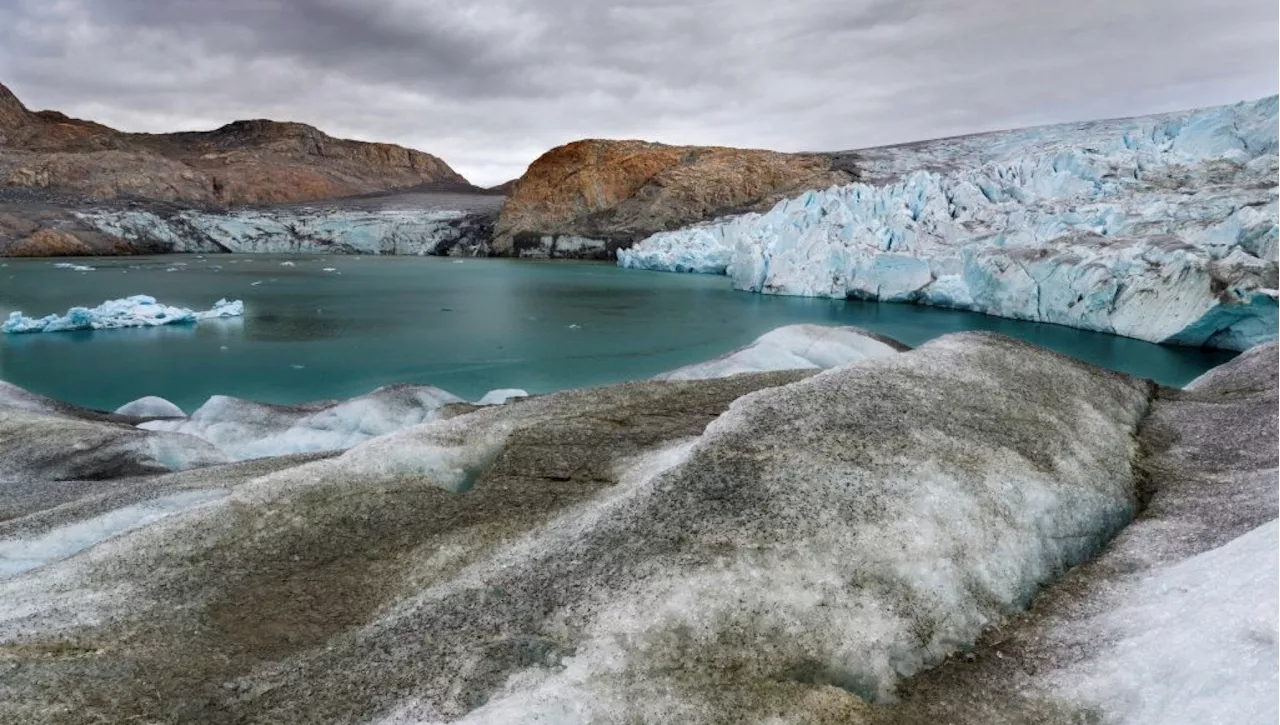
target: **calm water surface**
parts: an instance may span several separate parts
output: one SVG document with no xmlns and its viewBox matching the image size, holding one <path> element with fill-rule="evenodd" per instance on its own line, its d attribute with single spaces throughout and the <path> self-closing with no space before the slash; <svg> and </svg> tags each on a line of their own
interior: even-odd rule
<svg viewBox="0 0 1280 725">
<path fill-rule="evenodd" d="M 215 392 L 277 403 L 350 397 L 393 382 L 426 382 L 470 399 L 497 387 L 518 387 L 537 393 L 641 378 L 724 353 L 773 328 L 797 322 L 862 326 L 914 346 L 954 330 L 991 330 L 1038 344 L 1095 364 L 1179 386 L 1233 353 L 1166 347 L 1103 334 L 912 305 L 765 296 L 733 291 L 724 277 L 626 270 L 608 264 L 402 257 L 171 255 L 75 261 L 98 268 L 90 273 L 55 268 L 50 260 L 6 260 L 0 270 L 0 318 L 15 310 L 40 316 L 131 294 L 149 294 L 166 303 L 207 310 L 220 296 L 245 301 L 245 318 L 183 326 L 89 332 L 0 335 L 0 378 L 39 393 L 90 407 L 111 409 L 143 395 L 160 395 L 191 411 Z"/>
</svg>

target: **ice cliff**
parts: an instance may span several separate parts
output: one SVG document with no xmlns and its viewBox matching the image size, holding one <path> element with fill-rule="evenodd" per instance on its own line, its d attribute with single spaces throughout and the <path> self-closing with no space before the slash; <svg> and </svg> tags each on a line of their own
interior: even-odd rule
<svg viewBox="0 0 1280 725">
<path fill-rule="evenodd" d="M 209 311 L 197 311 L 158 303 L 153 296 L 135 295 L 126 298 L 106 301 L 94 308 L 73 307 L 64 315 L 51 314 L 41 318 L 26 317 L 21 311 L 12 312 L 0 328 L 5 334 L 114 329 L 130 327 L 149 327 L 161 325 L 193 323 L 207 319 L 238 317 L 243 315 L 244 307 L 241 301 L 218 300 Z"/>
<path fill-rule="evenodd" d="M 486 216 L 459 210 L 378 209 L 374 210 L 292 208 L 288 209 L 249 209 L 225 212 L 185 210 L 167 215 L 145 210 L 109 210 L 78 212 L 76 216 L 102 233 L 132 242 L 152 245 L 165 252 L 302 253 L 328 253 L 471 256 L 474 248 L 487 248 L 492 223 Z"/>
<path fill-rule="evenodd" d="M 617 254 L 621 266 L 672 271 L 728 274 L 736 288 L 763 293 L 921 303 L 1101 331 L 1160 342 L 1239 349 L 1277 338 L 1277 97 L 1178 114 L 1016 130 L 855 152 L 864 182 L 807 193 L 776 205 L 772 210 L 654 235 Z"/>
</svg>

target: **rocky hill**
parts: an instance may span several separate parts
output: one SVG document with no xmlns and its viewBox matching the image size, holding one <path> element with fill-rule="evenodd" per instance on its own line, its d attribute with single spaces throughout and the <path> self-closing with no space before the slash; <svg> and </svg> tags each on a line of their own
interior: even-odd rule
<svg viewBox="0 0 1280 725">
<path fill-rule="evenodd" d="M 258 120 L 235 121 L 213 131 L 158 134 L 125 133 L 91 121 L 72 118 L 55 111 L 31 111 L 7 88 L 0 84 L 0 256 L 44 256 L 167 251 L 162 247 L 106 234 L 85 223 L 71 212 L 104 203 L 139 205 L 151 211 L 164 207 L 207 210 L 237 206 L 302 202 L 413 189 L 458 192 L 480 192 L 437 156 L 394 145 L 338 139 L 306 124 Z"/>
<path fill-rule="evenodd" d="M 93 122 L 74 119 L 53 111 L 30 112 L 8 89 L 0 85 L 0 177 L 7 186 L 47 189 L 83 195 L 96 200 L 128 197 L 209 205 L 255 204 L 312 200 L 433 185 L 469 190 L 472 186 L 439 157 L 394 145 L 336 139 L 309 125 L 261 120 L 236 121 L 213 131 L 160 134 L 123 133 Z"/>
<path fill-rule="evenodd" d="M 717 147 L 672 146 L 644 141 L 587 139 L 556 147 L 535 160 L 510 191 L 495 228 L 494 253 L 504 256 L 562 256 L 612 257 L 615 251 L 659 231 L 669 230 L 732 213 L 768 208 L 781 199 L 811 189 L 847 183 L 855 176 L 829 156 Z"/>
</svg>

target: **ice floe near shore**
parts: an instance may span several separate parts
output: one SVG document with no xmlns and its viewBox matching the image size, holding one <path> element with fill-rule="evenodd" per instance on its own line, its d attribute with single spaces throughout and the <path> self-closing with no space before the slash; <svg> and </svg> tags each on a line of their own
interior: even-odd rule
<svg viewBox="0 0 1280 725">
<path fill-rule="evenodd" d="M 728 274 L 737 289 L 776 294 L 915 302 L 1109 332 L 1158 342 L 1242 349 L 1277 337 L 1277 97 L 1188 113 L 1011 131 L 854 152 L 868 182 L 817 191 L 781 203 L 768 212 L 657 234 L 617 254 L 622 267 Z"/>
<path fill-rule="evenodd" d="M 748 345 L 711 360 L 686 366 L 655 376 L 655 380 L 690 380 L 712 378 L 750 372 L 805 369 L 822 369 L 843 366 L 857 361 L 886 356 L 907 349 L 904 345 L 855 327 L 832 327 L 810 324 L 799 324 L 777 328 L 763 335 Z"/>
<path fill-rule="evenodd" d="M 210 310 L 198 311 L 159 303 L 153 296 L 135 295 L 126 298 L 106 301 L 93 308 L 73 307 L 64 315 L 51 314 L 41 318 L 28 317 L 19 312 L 12 312 L 0 329 L 8 334 L 111 329 L 193 323 L 209 319 L 237 317 L 244 315 L 244 302 L 219 299 Z"/>
</svg>

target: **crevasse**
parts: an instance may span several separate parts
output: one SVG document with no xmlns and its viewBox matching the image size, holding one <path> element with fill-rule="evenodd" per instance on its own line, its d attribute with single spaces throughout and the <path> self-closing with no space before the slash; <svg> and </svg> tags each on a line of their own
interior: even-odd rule
<svg viewBox="0 0 1280 725">
<path fill-rule="evenodd" d="M 1277 338 L 1277 96 L 1257 101 L 1178 114 L 1016 130 L 858 152 L 858 164 L 867 182 L 805 193 L 762 214 L 749 214 L 649 237 L 617 256 L 622 267 L 728 274 L 738 289 L 774 294 L 914 302 L 1109 332 L 1153 341 L 1239 349 Z"/>
</svg>

